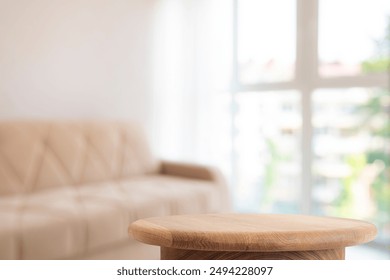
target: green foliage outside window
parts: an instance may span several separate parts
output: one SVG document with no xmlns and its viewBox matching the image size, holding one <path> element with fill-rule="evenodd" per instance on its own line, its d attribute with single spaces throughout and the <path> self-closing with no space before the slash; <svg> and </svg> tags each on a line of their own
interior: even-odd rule
<svg viewBox="0 0 390 280">
<path fill-rule="evenodd" d="M 363 116 L 361 123 L 357 129 L 365 129 L 369 131 L 373 139 L 373 146 L 364 154 L 351 156 L 346 159 L 347 163 L 353 171 L 349 177 L 344 179 L 342 183 L 344 188 L 337 202 L 340 214 L 354 214 L 352 213 L 346 213 L 355 207 L 352 206 L 353 200 L 353 192 L 351 189 L 351 182 L 356 178 L 356 174 L 361 171 L 364 165 L 382 164 L 383 167 L 370 186 L 370 193 L 376 208 L 374 214 L 371 218 L 379 226 L 379 233 L 386 231 L 388 236 L 390 230 L 390 89 L 376 89 L 373 93 L 373 97 L 365 104 L 357 108 L 357 114 Z M 390 77 L 390 17 L 389 15 L 385 38 L 381 40 L 377 41 L 377 53 L 370 59 L 365 61 L 361 64 L 364 73 L 384 73 L 388 72 Z M 386 239 L 390 237 L 381 236 Z M 359 205 L 354 206 L 359 208 Z"/>
</svg>

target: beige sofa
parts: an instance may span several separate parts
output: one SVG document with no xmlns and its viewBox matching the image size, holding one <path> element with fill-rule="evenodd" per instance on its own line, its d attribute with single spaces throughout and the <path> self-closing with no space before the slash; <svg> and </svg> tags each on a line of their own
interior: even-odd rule
<svg viewBox="0 0 390 280">
<path fill-rule="evenodd" d="M 138 243 L 128 236 L 127 230 L 130 223 L 140 218 L 167 215 L 229 211 L 228 191 L 219 173 L 213 169 L 195 165 L 171 163 L 157 160 L 150 152 L 140 129 L 135 124 L 115 122 L 88 122 L 74 121 L 68 122 L 50 121 L 1 121 L 0 126 L 0 259 L 149 259 L 158 258 L 158 248 Z"/>
</svg>

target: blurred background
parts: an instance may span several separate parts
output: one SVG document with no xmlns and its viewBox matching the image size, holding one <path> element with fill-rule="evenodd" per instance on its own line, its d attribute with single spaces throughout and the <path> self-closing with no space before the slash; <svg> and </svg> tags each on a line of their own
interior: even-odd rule
<svg viewBox="0 0 390 280">
<path fill-rule="evenodd" d="M 131 119 L 143 123 L 157 155 L 168 159 L 204 163 L 218 166 L 229 180 L 236 212 L 297 213 L 336 216 L 368 220 L 376 224 L 379 230 L 377 239 L 368 246 L 351 249 L 350 258 L 390 259 L 390 1 L 385 0 L 141 0 L 0 0 L 0 118 L 56 118 Z"/>
</svg>

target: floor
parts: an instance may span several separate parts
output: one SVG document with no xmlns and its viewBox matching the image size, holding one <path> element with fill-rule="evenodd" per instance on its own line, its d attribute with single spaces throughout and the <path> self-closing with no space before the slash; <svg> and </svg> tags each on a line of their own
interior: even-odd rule
<svg viewBox="0 0 390 280">
<path fill-rule="evenodd" d="M 362 246 L 355 246 L 346 248 L 346 260 L 390 260 L 390 249 L 387 250 L 370 247 L 365 245 L 360 245 Z"/>
</svg>

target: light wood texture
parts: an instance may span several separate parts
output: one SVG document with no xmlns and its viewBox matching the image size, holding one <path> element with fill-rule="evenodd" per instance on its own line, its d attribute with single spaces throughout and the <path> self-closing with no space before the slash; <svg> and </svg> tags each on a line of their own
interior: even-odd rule
<svg viewBox="0 0 390 280">
<path fill-rule="evenodd" d="M 162 258 L 171 258 L 196 259 L 200 258 L 251 259 L 303 259 L 307 258 L 314 259 L 337 259 L 344 258 L 344 247 L 367 242 L 373 240 L 376 234 L 376 227 L 372 224 L 362 221 L 347 219 L 314 216 L 292 215 L 227 214 L 209 214 L 207 215 L 186 215 L 150 218 L 137 221 L 130 226 L 129 231 L 134 238 L 141 242 L 162 247 Z M 242 255 L 249 252 L 256 252 L 246 256 Z"/>
<path fill-rule="evenodd" d="M 161 247 L 160 255 L 162 260 L 238 260 L 343 260 L 345 257 L 345 248 L 311 251 L 292 251 L 270 252 L 260 252 L 238 251 L 210 251 L 190 250 Z"/>
</svg>

